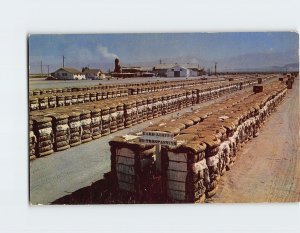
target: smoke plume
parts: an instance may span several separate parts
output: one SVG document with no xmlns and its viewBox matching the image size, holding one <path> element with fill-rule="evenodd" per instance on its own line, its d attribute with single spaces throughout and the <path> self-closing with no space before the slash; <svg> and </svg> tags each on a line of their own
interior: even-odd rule
<svg viewBox="0 0 300 233">
<path fill-rule="evenodd" d="M 101 56 L 109 60 L 111 60 L 119 57 L 116 54 L 109 52 L 107 47 L 100 45 L 97 46 L 97 50 L 101 55 Z"/>
</svg>

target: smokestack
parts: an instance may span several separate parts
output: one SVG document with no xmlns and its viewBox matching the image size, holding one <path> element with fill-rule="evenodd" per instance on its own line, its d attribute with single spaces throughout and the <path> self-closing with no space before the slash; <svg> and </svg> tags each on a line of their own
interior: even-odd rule
<svg viewBox="0 0 300 233">
<path fill-rule="evenodd" d="M 119 59 L 117 57 L 115 60 L 115 65 L 114 72 L 117 73 L 121 73 L 122 71 L 121 72 L 121 67 L 119 63 L 120 63 Z"/>
</svg>

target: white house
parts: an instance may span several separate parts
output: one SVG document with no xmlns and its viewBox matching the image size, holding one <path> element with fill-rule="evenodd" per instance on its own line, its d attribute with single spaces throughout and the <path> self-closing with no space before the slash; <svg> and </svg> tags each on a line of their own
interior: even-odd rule
<svg viewBox="0 0 300 233">
<path fill-rule="evenodd" d="M 57 79 L 66 80 L 82 80 L 86 79 L 84 74 L 80 71 L 73 68 L 69 68 L 63 67 L 64 68 L 59 68 L 59 69 L 52 73 L 50 74 L 53 76 L 57 78 Z"/>
<path fill-rule="evenodd" d="M 86 79 L 99 79 L 104 77 L 105 79 L 105 76 L 101 70 L 99 69 L 94 69 L 86 68 L 86 70 L 85 68 L 83 72 L 85 75 Z"/>
</svg>

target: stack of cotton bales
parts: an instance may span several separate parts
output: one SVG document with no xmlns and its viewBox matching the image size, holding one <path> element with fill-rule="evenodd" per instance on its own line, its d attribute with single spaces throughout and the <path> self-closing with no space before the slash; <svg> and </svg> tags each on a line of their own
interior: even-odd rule
<svg viewBox="0 0 300 233">
<path fill-rule="evenodd" d="M 57 95 L 57 101 L 56 106 L 59 107 L 65 106 L 65 95 L 61 94 L 59 95 Z"/>
<path fill-rule="evenodd" d="M 70 136 L 70 146 L 73 147 L 78 145 L 81 144 L 82 127 L 81 125 L 80 116 L 80 112 L 78 111 L 72 111 L 71 109 L 71 111 L 67 113 L 69 117 Z"/>
<path fill-rule="evenodd" d="M 102 122 L 101 135 L 105 136 L 106 135 L 110 134 L 110 108 L 107 106 L 103 105 L 101 108 L 101 120 Z"/>
<path fill-rule="evenodd" d="M 91 126 L 92 140 L 97 139 L 101 137 L 101 109 L 96 107 L 95 106 L 92 110 L 91 108 Z"/>
<path fill-rule="evenodd" d="M 117 102 L 117 129 L 120 130 L 124 129 L 125 128 L 124 123 L 124 106 L 121 102 Z"/>
<path fill-rule="evenodd" d="M 48 108 L 49 106 L 48 100 L 48 96 L 44 95 L 40 95 L 39 98 L 39 108 L 40 110 L 44 110 Z"/>
<path fill-rule="evenodd" d="M 46 115 L 47 117 L 51 117 L 52 119 L 52 123 L 54 138 L 54 143 L 53 143 L 55 152 L 56 151 L 60 151 L 65 150 L 70 148 L 70 129 L 68 123 L 68 118 L 69 116 L 65 114 L 55 113 L 51 113 Z"/>
<path fill-rule="evenodd" d="M 155 167 L 154 160 L 155 162 L 155 146 L 151 145 L 141 144 L 139 142 L 135 136 L 126 136 L 121 137 L 116 137 L 109 142 L 111 149 L 111 170 L 117 179 L 118 188 L 123 191 L 126 191 L 141 196 L 143 192 L 146 192 L 150 190 L 145 190 L 145 184 L 150 179 L 151 174 Z"/>
<path fill-rule="evenodd" d="M 175 148 L 169 147 L 163 147 L 162 152 L 162 174 L 165 179 L 166 189 L 167 195 L 169 199 L 174 202 L 191 203 L 199 203 L 204 202 L 205 198 L 206 184 L 209 183 L 209 179 L 208 168 L 206 164 L 205 156 L 205 152 L 206 146 L 203 142 L 196 140 L 198 136 L 192 135 L 180 135 L 174 138 L 179 141 L 185 141 L 188 137 L 192 137 L 195 140 L 185 144 L 184 144 Z"/>
<path fill-rule="evenodd" d="M 37 139 L 36 154 L 40 157 L 48 155 L 52 153 L 53 153 L 53 140 L 52 119 L 48 117 L 34 116 L 36 117 L 32 117 L 33 123 L 33 129 L 35 136 L 36 134 Z"/>
<path fill-rule="evenodd" d="M 33 131 L 33 122 L 30 118 L 29 123 L 29 159 L 32 160 L 36 158 L 36 154 L 35 150 L 37 141 L 37 139 Z"/>
<path fill-rule="evenodd" d="M 132 106 L 133 102 L 128 100 L 128 102 L 127 100 L 124 104 L 124 117 L 125 119 L 124 118 L 125 123 L 124 121 L 125 128 L 128 128 L 132 126 Z"/>
<path fill-rule="evenodd" d="M 29 99 L 29 110 L 32 111 L 39 110 L 39 101 L 38 97 L 34 96 L 30 96 Z"/>
<path fill-rule="evenodd" d="M 82 130 L 81 139 L 82 143 L 84 143 L 88 142 L 92 140 L 91 125 L 91 111 L 86 109 L 82 109 L 76 108 L 76 111 L 80 112 L 80 123 Z"/>
<path fill-rule="evenodd" d="M 112 133 L 117 131 L 118 130 L 117 117 L 118 119 L 117 105 L 114 103 L 112 103 L 111 102 L 109 111 L 110 115 L 110 132 Z"/>
<path fill-rule="evenodd" d="M 49 103 L 48 104 L 49 108 L 56 108 L 56 95 L 49 95 L 48 99 Z"/>
</svg>

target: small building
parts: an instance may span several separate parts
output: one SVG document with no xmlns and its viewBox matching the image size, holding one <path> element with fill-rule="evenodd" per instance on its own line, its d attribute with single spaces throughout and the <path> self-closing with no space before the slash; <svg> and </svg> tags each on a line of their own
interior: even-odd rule
<svg viewBox="0 0 300 233">
<path fill-rule="evenodd" d="M 177 65 L 172 67 L 168 69 L 167 68 L 166 76 L 169 77 L 190 77 L 190 69 L 188 69 L 182 66 Z"/>
<path fill-rule="evenodd" d="M 153 72 L 156 76 L 167 77 L 194 77 L 202 75 L 204 73 L 204 69 L 199 67 L 199 64 L 187 63 L 183 64 L 173 63 L 168 64 L 162 63 L 164 64 L 159 64 L 155 66 L 154 65 Z"/>
<path fill-rule="evenodd" d="M 99 69 L 95 69 L 86 68 L 82 70 L 84 71 L 83 72 L 85 75 L 86 79 L 91 79 L 95 80 L 98 79 L 103 78 L 103 74 L 105 78 L 105 76 L 101 70 Z"/>
<path fill-rule="evenodd" d="M 78 70 L 74 68 L 70 68 L 64 67 L 63 68 L 59 68 L 59 69 L 52 73 L 51 72 L 51 76 L 52 76 L 58 79 L 63 80 L 82 80 L 86 79 L 85 76 L 85 74 Z"/>
</svg>

